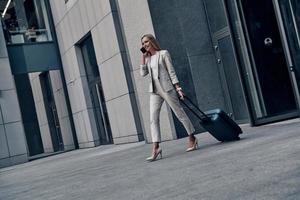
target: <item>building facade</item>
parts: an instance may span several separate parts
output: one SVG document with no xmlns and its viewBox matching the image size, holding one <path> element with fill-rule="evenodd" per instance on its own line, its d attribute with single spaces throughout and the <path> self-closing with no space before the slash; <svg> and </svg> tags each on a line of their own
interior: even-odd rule
<svg viewBox="0 0 300 200">
<path fill-rule="evenodd" d="M 268 0 L 264 1 L 232 0 L 94 0 L 24 0 L 1 1 L 2 27 L 0 35 L 0 166 L 7 166 L 27 161 L 54 152 L 62 152 L 79 148 L 86 148 L 109 144 L 118 144 L 143 141 L 150 142 L 148 78 L 141 77 L 139 73 L 141 36 L 147 32 L 155 35 L 163 49 L 168 49 L 171 54 L 174 66 L 185 93 L 204 110 L 223 108 L 236 122 L 257 125 L 299 117 L 299 95 L 300 39 L 299 35 L 300 17 L 300 3 L 295 0 Z M 186 137 L 185 131 L 168 106 L 163 105 L 161 115 L 162 140 L 169 140 Z M 188 113 L 195 125 L 198 133 L 204 131 L 192 114 Z"/>
</svg>

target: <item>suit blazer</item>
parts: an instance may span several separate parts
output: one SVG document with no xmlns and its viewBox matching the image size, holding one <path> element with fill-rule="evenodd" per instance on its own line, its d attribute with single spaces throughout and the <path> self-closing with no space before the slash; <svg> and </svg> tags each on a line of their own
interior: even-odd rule
<svg viewBox="0 0 300 200">
<path fill-rule="evenodd" d="M 145 65 L 140 65 L 140 75 L 144 77 L 149 74 L 150 78 L 149 92 L 154 92 L 153 79 L 158 79 L 161 85 L 162 89 L 166 92 L 170 91 L 170 90 L 174 89 L 174 84 L 178 83 L 179 82 L 175 72 L 169 52 L 166 50 L 159 50 L 161 51 L 157 51 L 157 57 L 156 55 L 155 65 L 158 69 L 158 77 L 153 77 L 151 68 L 150 63 L 150 58 L 146 58 Z"/>
</svg>

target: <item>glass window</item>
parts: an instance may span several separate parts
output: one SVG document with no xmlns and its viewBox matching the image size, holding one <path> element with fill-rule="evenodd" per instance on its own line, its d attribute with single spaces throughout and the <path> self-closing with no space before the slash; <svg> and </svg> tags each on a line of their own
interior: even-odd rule
<svg viewBox="0 0 300 200">
<path fill-rule="evenodd" d="M 6 42 L 9 44 L 27 43 L 38 42 L 52 41 L 52 39 L 48 17 L 45 2 L 44 0 L 8 0 L 6 5 L 1 5 L 2 7 L 0 9 L 2 12 L 1 16 Z"/>
</svg>

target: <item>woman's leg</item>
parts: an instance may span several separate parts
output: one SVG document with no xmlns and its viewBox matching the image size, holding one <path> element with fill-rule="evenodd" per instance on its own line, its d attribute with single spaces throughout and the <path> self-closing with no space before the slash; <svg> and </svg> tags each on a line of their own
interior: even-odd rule
<svg viewBox="0 0 300 200">
<path fill-rule="evenodd" d="M 162 149 L 159 148 L 159 142 L 153 142 L 153 148 L 151 156 L 146 159 L 148 161 L 155 161 L 160 154 L 161 159 L 162 157 Z"/>
<path fill-rule="evenodd" d="M 195 146 L 196 138 L 194 135 L 195 129 L 189 118 L 185 112 L 179 101 L 178 96 L 175 90 L 173 90 L 166 93 L 165 94 L 165 99 L 168 104 L 176 116 L 183 125 L 185 128 L 189 136 L 189 143 L 188 147 L 190 148 Z"/>
<path fill-rule="evenodd" d="M 157 152 L 159 148 L 159 142 L 153 142 L 152 145 L 153 143 L 152 148 L 152 155 L 155 155 Z"/>
<path fill-rule="evenodd" d="M 164 101 L 162 97 L 157 94 L 153 93 L 151 93 L 150 96 L 150 128 L 152 140 L 152 152 L 151 156 L 146 159 L 148 161 L 155 161 L 159 154 L 160 155 L 162 156 L 162 151 L 163 150 L 159 149 L 159 144 L 161 141 L 160 125 L 159 121 L 159 117 L 161 108 L 163 101 Z"/>
<path fill-rule="evenodd" d="M 160 124 L 159 120 L 160 112 L 162 105 L 163 101 L 164 101 L 162 97 L 154 93 L 151 93 L 150 96 L 150 129 L 153 143 L 158 143 L 161 141 Z"/>
<path fill-rule="evenodd" d="M 189 118 L 185 112 L 179 101 L 178 96 L 175 90 L 172 90 L 167 93 L 165 93 L 165 100 L 168 104 L 180 122 L 182 123 L 186 130 L 189 136 L 190 134 L 192 140 L 194 138 L 193 134 L 195 130 L 195 129 Z"/>
</svg>

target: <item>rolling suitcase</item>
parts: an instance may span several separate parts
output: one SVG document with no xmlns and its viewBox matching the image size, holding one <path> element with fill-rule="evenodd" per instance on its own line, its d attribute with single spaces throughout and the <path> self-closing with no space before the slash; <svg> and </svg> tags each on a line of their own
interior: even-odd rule
<svg viewBox="0 0 300 200">
<path fill-rule="evenodd" d="M 189 98 L 185 96 L 185 99 L 189 101 L 192 106 L 196 108 L 201 114 L 201 115 L 198 114 L 192 109 L 193 108 L 183 101 L 182 102 L 194 115 L 200 119 L 200 125 L 205 129 L 213 136 L 218 140 L 222 142 L 229 141 L 239 140 L 240 139 L 239 134 L 242 134 L 242 131 L 238 124 L 236 124 L 223 110 L 219 109 L 210 110 L 205 112 L 204 112 L 197 107 Z"/>
</svg>

